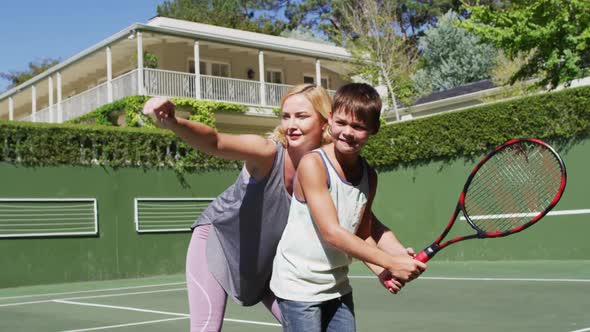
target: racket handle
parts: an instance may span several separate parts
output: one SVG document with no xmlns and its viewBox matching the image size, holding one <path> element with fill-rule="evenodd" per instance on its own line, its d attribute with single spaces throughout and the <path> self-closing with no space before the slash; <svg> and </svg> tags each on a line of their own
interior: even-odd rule
<svg viewBox="0 0 590 332">
<path fill-rule="evenodd" d="M 430 258 L 426 253 L 424 250 L 422 251 L 416 255 L 414 257 L 415 260 L 418 260 L 424 263 L 426 263 Z M 385 286 L 389 288 L 393 288 L 393 284 L 392 279 L 388 280 L 384 281 Z"/>
<path fill-rule="evenodd" d="M 417 254 L 414 258 L 424 263 L 428 261 L 441 249 L 438 243 L 435 242 Z"/>
<path fill-rule="evenodd" d="M 420 261 L 424 263 L 426 263 L 430 258 L 426 253 L 424 250 L 420 252 L 413 258 Z"/>
</svg>

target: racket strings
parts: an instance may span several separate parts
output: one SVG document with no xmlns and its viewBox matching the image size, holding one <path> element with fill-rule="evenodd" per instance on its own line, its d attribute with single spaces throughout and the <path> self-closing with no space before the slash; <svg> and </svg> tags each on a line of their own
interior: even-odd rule
<svg viewBox="0 0 590 332">
<path fill-rule="evenodd" d="M 492 173 L 495 177 L 490 177 L 494 182 L 490 183 L 495 185 L 506 178 L 511 180 L 512 187 L 500 186 L 493 187 L 488 183 L 484 182 L 483 186 L 488 193 L 494 193 L 496 200 L 489 200 L 489 205 L 478 205 L 475 213 L 487 214 L 500 211 L 502 215 L 509 214 L 500 219 L 498 215 L 491 219 L 483 219 L 481 223 L 480 227 L 485 228 L 489 231 L 503 231 L 520 225 L 518 218 L 522 221 L 529 221 L 531 215 L 526 213 L 536 212 L 545 204 L 551 203 L 538 199 L 543 197 L 542 191 L 530 185 L 531 176 L 538 176 L 535 168 L 528 169 L 529 173 L 523 172 L 523 168 L 509 159 L 506 168 L 491 167 Z M 540 198 L 533 195 L 522 195 L 527 192 L 540 194 Z M 477 198 L 486 197 L 483 191 Z M 514 213 L 514 211 L 523 211 L 519 213 Z"/>
<path fill-rule="evenodd" d="M 477 212 L 484 214 L 487 212 L 495 212 L 499 211 L 509 215 L 503 219 L 496 216 L 496 222 L 492 222 L 488 219 L 481 223 L 495 231 L 503 231 L 520 225 L 519 221 L 513 218 L 518 217 L 522 220 L 528 221 L 531 213 L 533 217 L 537 211 L 551 202 L 549 201 L 543 202 L 543 191 L 531 185 L 530 178 L 539 175 L 534 168 L 528 169 L 529 173 L 524 172 L 520 165 L 515 165 L 513 160 L 509 160 L 508 167 L 502 169 L 501 167 L 502 172 L 495 171 L 493 179 L 496 183 L 506 177 L 517 174 L 511 178 L 512 188 L 501 187 L 491 188 L 489 183 L 485 186 L 488 191 L 493 193 L 496 188 L 495 195 L 497 199 L 492 201 L 488 206 L 484 206 L 483 210 Z M 506 219 L 510 219 L 510 223 L 502 222 Z M 525 192 L 534 193 L 531 195 L 524 195 Z M 514 213 L 514 211 L 522 211 L 519 213 Z M 517 186 L 513 187 L 516 182 Z M 477 206 L 481 209 L 483 207 Z M 540 195 L 534 195 L 535 193 Z"/>
<path fill-rule="evenodd" d="M 465 211 L 475 225 L 483 231 L 488 232 L 504 232 L 522 226 L 547 209 L 558 192 L 561 184 L 562 174 L 561 165 L 555 156 L 543 146 L 527 142 L 522 142 L 504 148 L 495 154 L 483 164 L 474 176 L 469 186 L 465 199 Z"/>
</svg>

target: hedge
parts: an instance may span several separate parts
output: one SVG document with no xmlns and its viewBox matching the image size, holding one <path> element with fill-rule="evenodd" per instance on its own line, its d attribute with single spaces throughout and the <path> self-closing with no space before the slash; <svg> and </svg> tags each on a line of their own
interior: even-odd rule
<svg viewBox="0 0 590 332">
<path fill-rule="evenodd" d="M 150 98 L 145 96 L 130 96 L 102 106 L 93 111 L 74 119 L 69 120 L 65 123 L 78 124 L 94 124 L 106 126 L 119 126 L 118 120 L 120 116 L 124 115 L 125 121 L 123 125 L 129 127 L 143 127 L 156 128 L 151 117 L 145 116 L 142 112 L 145 102 Z M 247 107 L 243 105 L 233 104 L 221 102 L 197 100 L 190 98 L 170 98 L 177 106 L 177 110 L 189 114 L 188 119 L 201 122 L 213 127 L 215 126 L 214 113 L 246 113 Z"/>
<path fill-rule="evenodd" d="M 478 155 L 509 139 L 517 137 L 534 137 L 562 144 L 568 144 L 587 137 L 590 132 L 590 86 L 543 94 L 514 100 L 475 107 L 464 110 L 383 126 L 379 134 L 372 138 L 363 153 L 370 163 L 378 168 L 387 168 L 428 162 L 434 159 L 451 159 Z M 66 124 L 61 125 L 2 121 L 0 125 L 0 161 L 33 165 L 107 165 L 113 167 L 166 167 L 173 168 L 180 172 L 211 169 L 233 169 L 239 167 L 240 162 L 226 161 L 197 152 L 178 140 L 171 132 L 158 129 L 142 128 L 127 128 Z"/>
<path fill-rule="evenodd" d="M 449 160 L 462 157 L 470 158 L 479 155 L 512 138 L 533 137 L 549 141 L 561 147 L 587 137 L 590 132 L 590 87 L 576 88 L 474 107 L 463 110 L 397 123 L 383 127 L 377 135 L 371 139 L 364 150 L 364 154 L 373 166 L 380 167 L 393 167 L 437 160 Z"/>
</svg>

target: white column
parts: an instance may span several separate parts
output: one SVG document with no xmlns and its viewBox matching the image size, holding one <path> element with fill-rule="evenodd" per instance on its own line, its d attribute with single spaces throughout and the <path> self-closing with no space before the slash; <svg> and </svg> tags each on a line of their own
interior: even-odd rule
<svg viewBox="0 0 590 332">
<path fill-rule="evenodd" d="M 50 123 L 54 123 L 55 122 L 54 113 L 53 84 L 53 78 L 50 76 L 48 79 L 48 86 L 49 106 L 49 119 Z"/>
<path fill-rule="evenodd" d="M 106 50 L 107 72 L 107 100 L 110 104 L 113 100 L 112 79 L 112 54 L 111 47 L 107 45 Z"/>
<path fill-rule="evenodd" d="M 321 86 L 321 73 L 320 60 L 318 59 L 316 59 L 315 67 L 316 75 L 316 84 L 317 86 Z"/>
<path fill-rule="evenodd" d="M 200 57 L 199 42 L 195 40 L 194 45 L 194 55 L 195 85 L 194 83 L 195 89 L 195 98 L 197 99 L 201 99 L 201 89 L 200 82 L 201 84 L 200 75 Z"/>
<path fill-rule="evenodd" d="M 143 46 L 142 35 L 141 31 L 136 33 L 137 41 L 137 57 L 138 79 L 138 95 L 145 95 L 144 86 L 144 79 L 143 52 Z"/>
<path fill-rule="evenodd" d="M 32 85 L 31 90 L 31 96 L 32 108 L 31 113 L 33 122 L 36 122 L 36 86 L 34 85 Z"/>
<path fill-rule="evenodd" d="M 260 50 L 259 53 L 259 69 L 260 89 L 260 104 L 263 106 L 267 105 L 266 104 L 266 98 L 265 83 L 265 79 L 264 58 L 264 54 L 262 50 Z"/>
<path fill-rule="evenodd" d="M 61 74 L 59 71 L 56 75 L 57 81 L 57 122 L 62 124 L 63 120 L 62 97 L 62 79 Z"/>
<path fill-rule="evenodd" d="M 14 120 L 14 102 L 13 97 L 9 97 L 9 119 L 10 121 Z"/>
</svg>

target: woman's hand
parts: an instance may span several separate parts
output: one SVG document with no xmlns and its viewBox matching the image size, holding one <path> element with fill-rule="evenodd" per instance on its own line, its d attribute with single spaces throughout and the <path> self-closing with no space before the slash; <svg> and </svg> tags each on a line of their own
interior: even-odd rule
<svg viewBox="0 0 590 332">
<path fill-rule="evenodd" d="M 177 122 L 175 115 L 175 104 L 170 100 L 166 98 L 160 97 L 151 97 L 145 104 L 142 112 L 146 115 L 154 115 L 158 123 L 165 127 L 168 127 Z"/>
<path fill-rule="evenodd" d="M 387 289 L 390 293 L 395 294 L 397 294 L 401 289 L 404 285 L 404 284 L 394 278 L 393 277 L 390 271 L 389 271 L 385 269 L 380 273 L 378 275 L 378 279 L 382 286 Z"/>
</svg>

